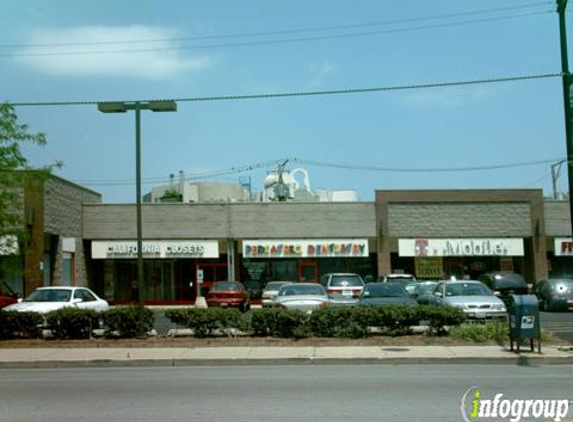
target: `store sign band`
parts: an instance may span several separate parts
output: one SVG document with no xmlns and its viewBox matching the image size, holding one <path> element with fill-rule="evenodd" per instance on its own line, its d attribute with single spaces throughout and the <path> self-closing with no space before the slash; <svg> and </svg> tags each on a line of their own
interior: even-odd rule
<svg viewBox="0 0 573 422">
<path fill-rule="evenodd" d="M 418 238 L 416 239 L 399 239 L 399 256 L 404 257 L 453 257 L 476 256 L 524 256 L 524 250 L 523 239 L 519 238 L 482 238 L 460 239 L 438 239 Z"/>
<path fill-rule="evenodd" d="M 326 257 L 369 257 L 368 240 L 345 239 L 341 240 L 292 240 L 281 241 L 257 241 L 245 240 L 243 243 L 243 257 L 248 258 L 272 258 L 276 257 L 289 258 L 307 258 L 311 257 L 315 258 Z"/>
<path fill-rule="evenodd" d="M 158 259 L 167 258 L 218 258 L 219 254 L 218 241 L 144 241 L 142 244 L 142 253 L 145 258 L 154 258 Z M 132 259 L 138 256 L 137 242 L 133 241 L 124 242 L 120 241 L 92 241 L 92 259 Z"/>
</svg>

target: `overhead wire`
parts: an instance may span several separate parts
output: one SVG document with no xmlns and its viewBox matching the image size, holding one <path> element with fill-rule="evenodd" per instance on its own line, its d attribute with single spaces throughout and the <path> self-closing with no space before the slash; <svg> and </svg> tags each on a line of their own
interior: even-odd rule
<svg viewBox="0 0 573 422">
<path fill-rule="evenodd" d="M 481 166 L 416 168 L 371 166 L 347 164 L 325 162 L 296 158 L 289 158 L 289 162 L 315 167 L 332 168 L 359 171 L 395 173 L 449 173 L 476 172 L 507 169 L 540 165 L 547 165 L 564 159 L 560 157 L 548 159 L 523 162 L 498 164 Z M 271 167 L 276 168 L 278 163 L 286 161 L 283 159 L 278 160 L 272 160 L 246 165 L 195 173 L 191 172 L 184 172 L 184 181 L 194 181 L 206 178 L 212 178 L 244 173 L 252 171 Z M 108 180 L 76 180 L 76 182 L 86 186 L 126 186 L 135 184 L 135 179 L 128 180 L 124 179 L 116 180 L 110 179 Z M 169 179 L 164 177 L 156 177 L 142 179 L 142 183 L 149 185 L 167 183 Z M 540 181 L 547 177 L 544 176 Z"/>
<path fill-rule="evenodd" d="M 544 74 L 520 75 L 482 79 L 459 81 L 403 85 L 384 86 L 311 91 L 285 92 L 253 94 L 238 94 L 172 98 L 127 100 L 113 100 L 97 101 L 93 100 L 83 101 L 47 101 L 25 102 L 5 102 L 5 104 L 14 107 L 40 107 L 63 106 L 92 106 L 104 102 L 126 102 L 130 103 L 156 101 L 194 102 L 213 101 L 227 101 L 282 98 L 350 94 L 410 90 L 419 89 L 442 88 L 474 85 L 523 81 L 545 79 L 565 76 L 561 73 L 546 73 Z"/>
<path fill-rule="evenodd" d="M 200 41 L 219 39 L 242 38 L 280 35 L 319 32 L 389 25 L 394 25 L 417 22 L 448 19 L 466 16 L 470 16 L 524 9 L 536 7 L 552 5 L 554 3 L 547 1 L 534 3 L 496 8 L 492 8 L 438 15 L 401 19 L 397 19 L 350 24 L 288 29 L 280 30 L 212 35 L 179 37 L 131 40 L 95 41 L 56 43 L 14 44 L 0 44 L 0 48 L 27 48 L 50 47 L 87 46 L 96 45 L 116 45 L 149 43 L 166 42 L 177 42 Z"/>
<path fill-rule="evenodd" d="M 14 57 L 31 57 L 64 56 L 99 55 L 113 54 L 142 53 L 169 51 L 198 50 L 244 47 L 267 45 L 285 44 L 340 39 L 361 37 L 386 34 L 398 33 L 465 25 L 513 19 L 529 16 L 553 13 L 550 11 L 543 11 L 505 16 L 438 24 L 426 25 L 420 25 L 415 27 L 368 31 L 343 34 L 337 34 L 281 39 L 227 43 L 219 44 L 194 45 L 190 46 L 180 45 L 168 47 L 145 48 L 137 49 L 107 50 L 75 51 L 46 52 L 26 53 L 4 53 L 0 54 L 0 58 Z"/>
</svg>

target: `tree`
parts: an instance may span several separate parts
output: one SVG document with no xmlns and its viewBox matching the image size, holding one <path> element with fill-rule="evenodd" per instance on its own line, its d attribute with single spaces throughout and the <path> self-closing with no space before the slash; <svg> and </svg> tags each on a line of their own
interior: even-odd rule
<svg viewBox="0 0 573 422">
<path fill-rule="evenodd" d="M 29 165 L 21 150 L 21 145 L 28 143 L 42 146 L 46 145 L 46 138 L 44 133 L 30 133 L 27 125 L 18 123 L 18 119 L 13 107 L 7 104 L 0 104 L 0 259 L 0 281 L 2 277 L 2 273 L 20 266 L 17 257 L 10 256 L 10 252 L 17 246 L 18 239 L 23 240 L 26 235 L 24 220 L 24 187 L 35 185 L 49 175 L 50 167 L 32 170 Z"/>
</svg>

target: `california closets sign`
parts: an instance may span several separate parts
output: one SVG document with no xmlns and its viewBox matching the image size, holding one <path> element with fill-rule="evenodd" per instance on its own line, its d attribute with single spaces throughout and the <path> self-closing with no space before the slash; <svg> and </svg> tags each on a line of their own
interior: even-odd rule
<svg viewBox="0 0 573 422">
<path fill-rule="evenodd" d="M 399 256 L 404 257 L 452 257 L 475 256 L 523 256 L 524 252 L 523 239 L 517 238 L 485 238 L 463 239 L 434 239 L 420 238 L 418 239 L 399 239 Z"/>
<path fill-rule="evenodd" d="M 332 240 L 328 239 L 310 240 L 294 240 L 289 240 L 262 241 L 250 240 L 243 241 L 243 257 L 248 258 L 310 258 L 333 257 L 369 257 L 368 241 L 364 239 L 342 239 Z"/>
<path fill-rule="evenodd" d="M 219 258 L 219 250 L 217 241 L 144 241 L 142 245 L 143 258 L 167 259 L 166 258 Z M 92 259 L 133 259 L 137 257 L 137 242 L 133 241 L 92 241 Z"/>
</svg>

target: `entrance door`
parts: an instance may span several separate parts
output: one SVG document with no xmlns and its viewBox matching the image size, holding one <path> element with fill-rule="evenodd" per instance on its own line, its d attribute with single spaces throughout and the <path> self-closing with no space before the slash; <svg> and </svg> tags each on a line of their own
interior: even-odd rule
<svg viewBox="0 0 573 422">
<path fill-rule="evenodd" d="M 298 266 L 298 282 L 309 282 L 318 283 L 318 266 L 316 262 L 301 262 Z"/>
<path fill-rule="evenodd" d="M 198 263 L 196 267 L 196 285 L 201 285 L 202 290 L 201 293 L 202 296 L 208 291 L 213 282 L 220 281 L 228 281 L 228 268 L 227 264 L 223 263 Z"/>
<path fill-rule="evenodd" d="M 155 299 L 162 300 L 170 301 L 174 299 L 174 266 L 172 261 L 161 261 L 161 282 L 159 287 L 159 291 Z"/>
</svg>

